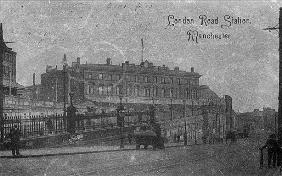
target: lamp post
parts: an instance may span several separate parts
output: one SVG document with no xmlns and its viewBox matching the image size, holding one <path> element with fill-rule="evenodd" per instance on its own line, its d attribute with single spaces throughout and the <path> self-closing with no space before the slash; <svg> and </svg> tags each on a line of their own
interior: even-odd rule
<svg viewBox="0 0 282 176">
<path fill-rule="evenodd" d="M 64 92 L 63 99 L 64 100 L 63 107 L 63 120 L 64 128 L 67 129 L 66 118 L 66 64 L 64 64 L 63 67 L 63 94 Z"/>
<path fill-rule="evenodd" d="M 282 26 L 282 7 L 280 7 L 279 12 L 279 22 L 276 26 L 272 27 L 265 28 L 264 30 L 270 30 L 268 31 L 274 30 L 278 30 L 279 36 L 279 84 L 278 101 L 279 101 L 278 106 L 278 116 L 277 118 L 278 142 L 281 146 L 282 142 Z"/>
<path fill-rule="evenodd" d="M 185 125 L 185 129 L 184 127 L 185 130 L 184 135 L 183 139 L 184 137 L 184 146 L 187 146 L 187 129 L 186 124 L 187 126 L 186 121 L 186 102 L 187 101 L 183 100 L 184 109 L 183 114 Z"/>
<path fill-rule="evenodd" d="M 194 136 L 195 144 L 197 144 L 197 132 L 196 123 L 194 123 Z"/>
<path fill-rule="evenodd" d="M 172 105 L 172 98 L 171 100 L 170 109 L 171 121 L 173 120 L 173 116 Z"/>
<path fill-rule="evenodd" d="M 117 108 L 117 125 L 119 126 L 120 130 L 120 140 L 121 138 L 120 144 L 120 148 L 123 149 L 124 147 L 123 131 L 124 121 L 124 108 L 122 104 L 122 96 L 119 97 L 120 101 L 119 106 Z"/>
<path fill-rule="evenodd" d="M 4 140 L 4 120 L 3 113 L 4 101 L 3 84 L 3 66 L 4 54 L 2 54 L 3 52 L 3 50 L 0 46 L 0 115 L 1 131 L 1 135 L 0 142 L 3 142 Z M 2 29 L 2 24 L 1 22 L 0 26 L 1 24 L 0 29 Z"/>
<path fill-rule="evenodd" d="M 70 92 L 72 93 L 69 93 L 70 99 L 70 105 L 67 109 L 67 113 L 68 117 L 67 122 L 67 131 L 72 134 L 76 133 L 75 132 L 75 123 L 76 117 L 75 112 L 76 114 L 77 110 L 73 105 L 73 99 L 74 93 Z"/>
</svg>

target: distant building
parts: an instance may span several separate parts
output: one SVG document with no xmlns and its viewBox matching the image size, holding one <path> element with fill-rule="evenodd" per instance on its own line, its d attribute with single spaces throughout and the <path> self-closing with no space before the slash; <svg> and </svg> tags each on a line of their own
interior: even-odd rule
<svg viewBox="0 0 282 176">
<path fill-rule="evenodd" d="M 46 73 L 41 74 L 41 86 L 40 90 L 39 99 L 42 100 L 47 101 L 62 102 L 66 101 L 67 104 L 69 101 L 69 94 L 70 92 L 74 92 L 74 102 L 78 101 L 80 102 L 84 100 L 84 92 L 85 86 L 84 88 L 83 73 L 82 71 L 76 69 L 76 67 L 70 67 L 67 65 L 65 65 L 65 69 L 59 70 L 57 68 L 53 68 L 49 66 L 46 67 Z M 66 59 L 66 55 L 64 55 L 65 60 Z"/>
<path fill-rule="evenodd" d="M 267 108 L 263 108 L 263 110 L 256 109 L 252 112 L 239 113 L 237 116 L 236 120 L 236 124 L 237 128 L 249 127 L 250 129 L 255 131 L 258 130 L 263 130 L 275 132 L 275 126 L 277 126 L 277 124 L 275 122 L 277 118 L 278 112 L 275 111 L 275 109 Z"/>
<path fill-rule="evenodd" d="M 22 88 L 24 86 L 19 85 L 16 81 L 16 52 L 12 51 L 12 48 L 7 47 L 3 37 L 3 34 L 2 23 L 0 23 L 0 56 L 2 60 L 3 58 L 3 68 L 1 68 L 3 73 L 3 93 L 6 95 L 17 95 L 17 90 L 18 88 Z"/>
</svg>

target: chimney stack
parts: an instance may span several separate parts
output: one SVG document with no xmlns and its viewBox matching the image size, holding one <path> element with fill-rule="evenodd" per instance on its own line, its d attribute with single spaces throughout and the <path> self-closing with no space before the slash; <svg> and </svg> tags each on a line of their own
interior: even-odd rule
<svg viewBox="0 0 282 176">
<path fill-rule="evenodd" d="M 80 64 L 80 57 L 77 57 L 77 63 Z"/>
<path fill-rule="evenodd" d="M 194 67 L 191 67 L 191 71 L 193 74 L 194 70 Z"/>
<path fill-rule="evenodd" d="M 2 23 L 0 23 L 0 41 L 3 41 L 3 34 Z"/>
<path fill-rule="evenodd" d="M 35 73 L 33 73 L 33 86 L 35 86 Z"/>
<path fill-rule="evenodd" d="M 175 67 L 174 70 L 175 71 L 179 71 L 179 67 Z"/>
<path fill-rule="evenodd" d="M 111 65 L 111 58 L 107 58 L 106 60 L 106 64 L 109 65 Z"/>
</svg>

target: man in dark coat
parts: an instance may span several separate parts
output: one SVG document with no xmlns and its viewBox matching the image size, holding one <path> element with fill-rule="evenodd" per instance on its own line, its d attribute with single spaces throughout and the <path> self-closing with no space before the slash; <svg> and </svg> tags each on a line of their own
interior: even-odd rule
<svg viewBox="0 0 282 176">
<path fill-rule="evenodd" d="M 21 156 L 19 152 L 20 140 L 20 131 L 17 126 L 18 125 L 14 125 L 14 126 L 11 130 L 10 132 L 11 144 L 12 155 L 15 156 Z"/>
<path fill-rule="evenodd" d="M 261 150 L 265 148 L 267 148 L 268 152 L 268 167 L 271 167 L 271 160 L 272 162 L 272 166 L 275 167 L 276 167 L 277 155 L 279 150 L 279 146 L 277 140 L 276 141 L 276 136 L 277 135 L 274 134 L 270 135 L 264 146 L 260 148 Z"/>
</svg>

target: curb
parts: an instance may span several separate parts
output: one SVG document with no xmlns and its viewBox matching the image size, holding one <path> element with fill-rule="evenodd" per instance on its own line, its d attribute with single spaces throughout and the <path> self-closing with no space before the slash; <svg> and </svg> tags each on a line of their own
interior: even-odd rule
<svg viewBox="0 0 282 176">
<path fill-rule="evenodd" d="M 16 157 L 10 155 L 6 156 L 7 155 L 1 156 L 0 157 L 1 158 L 7 158 L 11 159 L 20 158 L 35 158 L 44 157 L 59 156 L 63 156 L 81 154 L 98 153 L 115 152 L 130 151 L 134 150 L 138 151 L 135 147 L 134 148 L 118 149 L 100 150 L 92 151 L 74 152 L 62 152 L 58 153 L 44 154 L 24 155 Z M 182 144 L 180 145 L 171 145 L 164 147 L 167 148 L 171 148 L 182 147 L 186 147 Z M 186 145 L 189 147 L 197 145 L 205 145 L 203 144 L 188 144 L 190 145 Z M 214 144 L 212 145 L 216 145 L 218 144 Z M 144 151 L 146 151 L 145 149 Z"/>
</svg>

